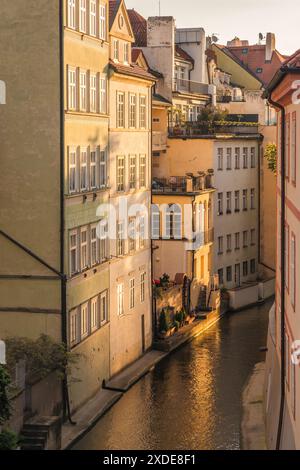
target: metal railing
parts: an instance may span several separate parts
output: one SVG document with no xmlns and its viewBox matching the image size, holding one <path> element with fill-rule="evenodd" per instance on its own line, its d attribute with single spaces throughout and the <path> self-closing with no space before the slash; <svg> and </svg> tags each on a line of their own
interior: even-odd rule
<svg viewBox="0 0 300 470">
<path fill-rule="evenodd" d="M 153 192 L 161 193 L 178 192 L 187 192 L 187 178 L 185 177 L 172 177 L 168 178 L 154 178 L 152 184 L 152 188 Z"/>
<path fill-rule="evenodd" d="M 188 122 L 177 124 L 172 122 L 169 126 L 169 136 L 173 137 L 180 136 L 185 137 L 189 137 L 205 135 L 223 134 L 240 135 L 250 135 L 258 134 L 259 130 L 258 125 L 218 125 L 210 126 L 205 123 L 193 122 L 186 121 Z"/>
<path fill-rule="evenodd" d="M 173 81 L 173 91 L 176 92 L 181 92 L 194 94 L 209 95 L 209 88 L 208 84 L 193 81 L 179 78 L 174 78 Z"/>
</svg>

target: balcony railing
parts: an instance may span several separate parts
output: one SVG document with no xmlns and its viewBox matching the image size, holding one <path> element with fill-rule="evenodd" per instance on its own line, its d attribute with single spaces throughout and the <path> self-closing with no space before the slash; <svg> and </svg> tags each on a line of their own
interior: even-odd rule
<svg viewBox="0 0 300 470">
<path fill-rule="evenodd" d="M 179 92 L 204 95 L 209 95 L 209 88 L 208 84 L 204 84 L 204 83 L 187 80 L 179 78 L 174 78 L 173 81 L 173 91 L 175 92 Z"/>
<path fill-rule="evenodd" d="M 167 133 L 165 133 L 157 131 L 153 131 L 153 137 L 152 144 L 154 152 L 156 150 L 158 150 L 165 149 L 167 146 Z"/>
<path fill-rule="evenodd" d="M 192 137 L 206 135 L 222 134 L 239 135 L 258 134 L 259 130 L 258 124 L 234 124 L 210 125 L 209 123 L 189 122 L 184 122 L 186 123 L 174 124 L 169 125 L 169 136 L 173 136 Z"/>
<path fill-rule="evenodd" d="M 201 176 L 185 177 L 156 178 L 153 179 L 152 186 L 152 191 L 155 193 L 186 193 L 203 191 L 209 189 L 213 189 L 212 179 L 213 177 L 212 173 L 208 173 Z"/>
</svg>

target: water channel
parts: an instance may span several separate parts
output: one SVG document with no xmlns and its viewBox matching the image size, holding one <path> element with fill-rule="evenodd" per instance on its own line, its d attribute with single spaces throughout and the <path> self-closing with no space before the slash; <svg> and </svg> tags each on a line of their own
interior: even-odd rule
<svg viewBox="0 0 300 470">
<path fill-rule="evenodd" d="M 206 332 L 165 359 L 151 372 L 126 393 L 121 399 L 73 449 L 90 450 L 179 450 L 183 449 L 200 450 L 236 450 L 240 448 L 240 433 L 242 414 L 242 391 L 256 363 L 264 360 L 264 354 L 258 349 L 266 344 L 268 313 L 273 302 L 268 302 L 264 305 L 228 315 Z"/>
</svg>

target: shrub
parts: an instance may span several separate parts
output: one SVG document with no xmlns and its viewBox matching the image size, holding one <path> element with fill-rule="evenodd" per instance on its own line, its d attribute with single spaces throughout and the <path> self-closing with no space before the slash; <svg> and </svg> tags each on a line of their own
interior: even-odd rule
<svg viewBox="0 0 300 470">
<path fill-rule="evenodd" d="M 170 277 L 169 275 L 165 273 L 160 279 L 160 285 L 163 287 L 168 287 L 168 286 L 170 282 Z"/>
<path fill-rule="evenodd" d="M 3 368 L 5 367 L 0 366 L 0 424 L 7 422 L 11 415 L 11 409 L 8 397 L 8 393 L 7 390 L 11 382 L 10 379 L 9 375 L 5 369 Z"/>
<path fill-rule="evenodd" d="M 13 432 L 8 430 L 3 430 L 0 434 L 0 451 L 2 450 L 6 451 L 11 450 L 16 450 L 18 446 L 18 439 L 17 435 Z"/>
<path fill-rule="evenodd" d="M 161 332 L 165 331 L 166 332 L 170 330 L 172 322 L 171 321 L 170 310 L 167 308 L 161 311 L 163 312 L 160 313 L 159 324 L 159 331 Z"/>
<path fill-rule="evenodd" d="M 175 320 L 173 326 L 174 324 L 174 326 L 177 332 L 179 330 L 181 325 L 180 322 Z"/>
</svg>

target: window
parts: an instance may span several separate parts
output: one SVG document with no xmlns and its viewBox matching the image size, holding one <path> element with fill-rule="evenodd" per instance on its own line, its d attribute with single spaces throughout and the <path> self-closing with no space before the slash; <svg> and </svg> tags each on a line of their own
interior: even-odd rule
<svg viewBox="0 0 300 470">
<path fill-rule="evenodd" d="M 72 68 L 69 68 L 68 71 L 68 109 L 71 110 L 75 110 L 76 108 L 76 69 Z"/>
<path fill-rule="evenodd" d="M 256 189 L 252 188 L 250 194 L 250 207 L 252 210 L 255 209 L 255 190 Z"/>
<path fill-rule="evenodd" d="M 78 272 L 78 238 L 77 231 L 73 231 L 71 232 L 70 233 L 69 243 L 70 259 L 70 275 L 72 276 Z"/>
<path fill-rule="evenodd" d="M 107 113 L 107 76 L 102 74 L 100 78 L 100 113 L 105 114 Z"/>
<path fill-rule="evenodd" d="M 76 11 L 75 0 L 68 0 L 68 27 L 74 29 L 76 28 Z"/>
<path fill-rule="evenodd" d="M 246 169 L 248 168 L 248 149 L 249 148 L 245 147 L 243 149 L 243 168 Z"/>
<path fill-rule="evenodd" d="M 99 260 L 98 253 L 98 244 L 97 231 L 96 226 L 95 226 L 91 228 L 91 265 L 93 266 L 97 264 L 98 264 Z"/>
<path fill-rule="evenodd" d="M 221 254 L 223 254 L 223 236 L 219 236 L 221 237 L 218 237 L 218 252 L 219 256 Z"/>
<path fill-rule="evenodd" d="M 264 70 L 260 67 L 259 66 L 256 70 L 256 73 L 261 74 L 263 71 Z"/>
<path fill-rule="evenodd" d="M 129 238 L 129 252 L 131 252 L 135 251 L 136 247 L 136 218 L 134 217 L 130 217 L 129 220 L 128 232 Z"/>
<path fill-rule="evenodd" d="M 129 57 L 129 43 L 124 43 L 124 62 L 128 64 L 130 62 Z"/>
<path fill-rule="evenodd" d="M 124 285 L 123 283 L 117 285 L 117 312 L 119 316 L 124 315 Z"/>
<path fill-rule="evenodd" d="M 296 415 L 296 366 L 293 362 L 291 365 L 291 403 L 292 411 L 294 419 L 295 419 Z"/>
<path fill-rule="evenodd" d="M 106 151 L 100 151 L 100 188 L 106 188 L 107 184 L 107 162 Z"/>
<path fill-rule="evenodd" d="M 255 229 L 251 229 L 251 244 L 253 247 L 256 243 L 256 231 Z"/>
<path fill-rule="evenodd" d="M 248 207 L 248 192 L 247 190 L 243 190 L 243 210 L 246 211 Z"/>
<path fill-rule="evenodd" d="M 90 0 L 90 27 L 89 31 L 90 35 L 95 36 L 96 36 L 97 32 L 96 25 L 96 0 Z"/>
<path fill-rule="evenodd" d="M 159 240 L 160 238 L 160 213 L 159 206 L 155 205 L 152 205 L 151 208 L 151 225 L 152 239 L 155 240 Z"/>
<path fill-rule="evenodd" d="M 95 73 L 91 73 L 90 76 L 90 112 L 91 112 L 95 113 L 97 110 L 97 76 Z"/>
<path fill-rule="evenodd" d="M 248 247 L 248 231 L 243 231 L 243 247 L 246 248 Z"/>
<path fill-rule="evenodd" d="M 218 193 L 218 215 L 222 215 L 223 213 L 223 193 Z"/>
<path fill-rule="evenodd" d="M 286 135 L 285 143 L 286 149 L 286 173 L 286 178 L 289 179 L 289 173 L 290 167 L 289 169 L 290 161 L 290 116 L 288 113 L 286 116 L 286 121 L 285 125 L 286 131 L 285 129 Z"/>
<path fill-rule="evenodd" d="M 99 327 L 99 297 L 97 296 L 91 300 L 91 330 L 92 332 L 98 329 Z"/>
<path fill-rule="evenodd" d="M 88 188 L 87 169 L 87 150 L 85 149 L 81 149 L 80 168 L 80 187 L 82 191 L 86 191 Z"/>
<path fill-rule="evenodd" d="M 70 194 L 75 193 L 77 190 L 77 174 L 76 155 L 76 150 L 69 150 L 69 190 Z"/>
<path fill-rule="evenodd" d="M 118 92 L 117 95 L 117 127 L 120 128 L 124 128 L 125 126 L 125 94 L 120 92 Z"/>
<path fill-rule="evenodd" d="M 114 40 L 113 43 L 114 50 L 113 55 L 115 61 L 119 61 L 119 40 Z"/>
<path fill-rule="evenodd" d="M 251 274 L 255 274 L 256 270 L 256 260 L 254 259 L 253 258 L 250 262 L 250 270 Z"/>
<path fill-rule="evenodd" d="M 145 217 L 146 216 L 142 215 L 139 220 L 139 245 L 140 249 L 143 249 L 145 246 L 146 235 L 145 226 Z"/>
<path fill-rule="evenodd" d="M 81 247 L 80 251 L 81 265 L 81 270 L 85 270 L 88 266 L 88 232 L 86 227 L 82 228 L 81 229 L 80 245 Z"/>
<path fill-rule="evenodd" d="M 240 169 L 240 148 L 235 148 L 235 169 Z"/>
<path fill-rule="evenodd" d="M 236 233 L 235 234 L 235 250 L 239 250 L 240 248 L 240 233 L 238 232 Z"/>
<path fill-rule="evenodd" d="M 140 188 L 146 187 L 146 155 L 140 155 L 139 176 L 140 184 Z"/>
<path fill-rule="evenodd" d="M 239 212 L 240 210 L 240 191 L 235 191 L 235 212 Z"/>
<path fill-rule="evenodd" d="M 87 4 L 87 0 L 79 0 L 79 6 L 80 4 L 79 13 L 79 27 L 80 31 L 85 33 L 86 32 L 87 16 Z"/>
<path fill-rule="evenodd" d="M 230 234 L 228 234 L 226 238 L 227 238 L 227 252 L 231 252 L 232 250 L 232 235 Z"/>
<path fill-rule="evenodd" d="M 227 282 L 232 282 L 232 267 L 230 266 L 226 268 L 226 276 Z"/>
<path fill-rule="evenodd" d="M 97 160 L 96 158 L 97 154 L 95 150 L 94 150 L 90 152 L 90 187 L 91 189 L 95 189 L 97 186 L 97 176 L 96 178 L 97 172 Z"/>
<path fill-rule="evenodd" d="M 100 296 L 100 316 L 101 326 L 108 322 L 108 291 L 104 291 Z"/>
<path fill-rule="evenodd" d="M 136 128 L 136 124 L 137 106 L 137 102 L 136 95 L 134 94 L 130 94 L 129 97 L 129 127 L 132 128 Z"/>
<path fill-rule="evenodd" d="M 81 306 L 81 340 L 82 340 L 88 336 L 89 332 L 89 307 L 88 303 L 86 303 Z"/>
<path fill-rule="evenodd" d="M 77 345 L 80 340 L 79 337 L 79 312 L 78 307 L 70 312 L 70 343 L 71 347 L 73 347 Z"/>
<path fill-rule="evenodd" d="M 223 148 L 218 148 L 218 170 L 221 171 L 223 170 Z"/>
<path fill-rule="evenodd" d="M 255 147 L 251 147 L 251 168 L 255 168 L 256 166 L 256 151 Z"/>
<path fill-rule="evenodd" d="M 231 170 L 232 168 L 232 150 L 231 148 L 227 148 L 227 170 Z"/>
<path fill-rule="evenodd" d="M 294 233 L 293 235 L 292 233 L 291 242 L 290 264 L 291 267 L 290 280 L 290 292 L 291 302 L 294 310 L 295 310 L 296 304 L 296 241 Z"/>
<path fill-rule="evenodd" d="M 132 309 L 135 307 L 135 279 L 131 279 L 130 282 L 130 287 L 129 304 L 129 308 Z"/>
<path fill-rule="evenodd" d="M 218 272 L 219 284 L 222 285 L 224 284 L 224 277 L 223 268 L 219 269 Z"/>
<path fill-rule="evenodd" d="M 99 17 L 100 15 L 99 22 L 99 35 L 100 39 L 104 40 L 105 42 L 107 34 L 106 31 L 106 5 L 102 3 L 100 3 L 99 12 Z"/>
<path fill-rule="evenodd" d="M 140 128 L 146 129 L 146 97 L 144 96 L 140 96 Z"/>
<path fill-rule="evenodd" d="M 294 112 L 292 116 L 291 138 L 291 180 L 294 185 L 296 184 L 296 153 L 297 135 L 296 131 L 297 129 L 296 112 Z"/>
<path fill-rule="evenodd" d="M 227 214 L 231 213 L 232 207 L 232 192 L 227 192 L 226 195 L 226 208 Z"/>
<path fill-rule="evenodd" d="M 130 155 L 129 160 L 129 183 L 130 189 L 135 189 L 136 187 L 136 156 L 134 155 Z"/>
<path fill-rule="evenodd" d="M 182 210 L 180 205 L 176 204 L 170 205 L 169 205 L 166 211 L 166 215 L 165 224 L 166 234 L 165 234 L 167 239 L 179 239 L 179 241 L 182 237 Z"/>
<path fill-rule="evenodd" d="M 125 157 L 123 156 L 118 156 L 117 159 L 117 191 L 120 192 L 124 191 L 125 189 Z"/>
<path fill-rule="evenodd" d="M 145 300 L 145 289 L 146 277 L 146 273 L 142 273 L 140 277 L 140 300 L 142 304 Z"/>
<path fill-rule="evenodd" d="M 124 223 L 122 222 L 118 222 L 117 229 L 117 256 L 122 256 L 125 254 L 124 237 Z"/>
<path fill-rule="evenodd" d="M 80 71 L 80 91 L 79 96 L 80 110 L 82 111 L 86 111 L 87 109 L 87 86 L 86 88 L 87 82 L 87 75 L 86 71 Z"/>
<path fill-rule="evenodd" d="M 248 276 L 248 261 L 244 261 L 246 262 L 243 262 L 243 276 L 246 277 Z"/>
<path fill-rule="evenodd" d="M 108 258 L 108 240 L 107 235 L 104 231 L 101 235 L 100 240 L 100 263 L 104 263 Z"/>
</svg>

